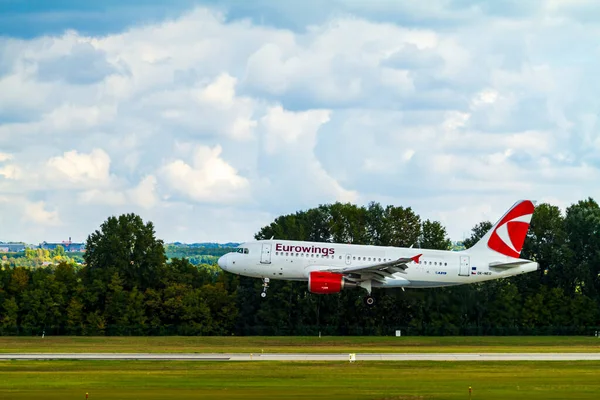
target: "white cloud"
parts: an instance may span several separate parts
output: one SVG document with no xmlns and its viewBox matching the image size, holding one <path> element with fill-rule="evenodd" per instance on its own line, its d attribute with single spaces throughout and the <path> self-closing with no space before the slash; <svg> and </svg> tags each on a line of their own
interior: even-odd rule
<svg viewBox="0 0 600 400">
<path fill-rule="evenodd" d="M 279 204 L 292 196 L 299 205 L 311 206 L 319 202 L 338 201 L 353 202 L 359 199 L 356 191 L 346 189 L 325 170 L 320 160 L 316 157 L 315 152 L 318 132 L 330 119 L 331 110 L 313 110 L 296 112 L 284 110 L 281 106 L 268 108 L 265 116 L 260 121 L 260 127 L 264 135 L 264 146 L 263 163 L 268 169 L 268 183 L 259 183 L 259 193 L 265 193 L 262 197 L 264 202 Z"/>
<path fill-rule="evenodd" d="M 119 190 L 119 188 L 103 189 L 89 189 L 84 191 L 79 194 L 79 200 L 83 203 L 94 205 L 105 205 L 119 207 L 130 205 L 140 207 L 143 209 L 151 209 L 158 204 L 158 200 L 156 191 L 157 183 L 157 179 L 152 174 L 143 178 L 138 185 L 132 188 Z"/>
<path fill-rule="evenodd" d="M 14 180 L 19 180 L 23 176 L 22 172 L 18 166 L 14 165 L 8 165 L 4 166 L 0 166 L 0 176 L 3 176 L 7 179 Z"/>
<path fill-rule="evenodd" d="M 274 35 L 248 58 L 244 81 L 250 87 L 258 92 L 278 96 L 295 96 L 321 104 L 344 105 L 364 101 L 378 101 L 374 97 L 379 89 L 404 98 L 414 93 L 414 86 L 409 71 L 383 67 L 379 66 L 397 52 L 407 46 L 413 46 L 419 49 L 442 48 L 450 44 L 440 42 L 435 32 L 423 29 L 408 29 L 388 24 L 376 24 L 357 18 L 340 18 L 323 25 L 310 27 L 304 37 L 291 37 L 287 35 Z M 460 57 L 458 48 L 453 51 L 449 58 L 455 60 Z"/>
<path fill-rule="evenodd" d="M 476 107 L 484 105 L 496 103 L 497 99 L 498 101 L 499 94 L 496 90 L 490 89 L 485 89 L 475 95 L 472 101 L 472 107 Z"/>
<path fill-rule="evenodd" d="M 75 184 L 90 185 L 104 185 L 108 183 L 110 176 L 110 157 L 106 152 L 101 149 L 94 149 L 90 154 L 81 154 L 75 150 L 65 152 L 63 156 L 54 157 L 47 161 L 47 166 L 60 176 Z"/>
<path fill-rule="evenodd" d="M 236 79 L 228 74 L 221 74 L 215 81 L 204 88 L 200 93 L 200 97 L 204 100 L 208 102 L 224 108 L 230 108 L 234 103 Z"/>
<path fill-rule="evenodd" d="M 29 203 L 25 206 L 24 214 L 23 216 L 25 220 L 44 226 L 55 226 L 60 225 L 61 221 L 57 210 L 50 211 L 46 209 L 47 207 L 44 201 L 35 202 Z"/>
<path fill-rule="evenodd" d="M 269 154 L 273 154 L 286 148 L 296 149 L 300 151 L 313 148 L 316 143 L 316 134 L 319 127 L 323 124 L 329 121 L 331 111 L 327 110 L 313 110 L 302 112 L 293 112 L 285 110 L 280 106 L 276 106 L 269 109 L 266 114 L 261 120 L 261 124 L 265 130 L 265 141 L 264 139 L 265 151 Z"/>
<path fill-rule="evenodd" d="M 127 198 L 125 194 L 120 191 L 114 190 L 110 190 L 90 189 L 84 191 L 79 194 L 79 200 L 83 203 L 98 205 L 121 206 L 125 205 L 127 202 Z"/>
<path fill-rule="evenodd" d="M 0 162 L 3 162 L 14 159 L 13 158 L 13 156 L 11 154 L 5 153 L 0 153 Z"/>
<path fill-rule="evenodd" d="M 139 185 L 129 191 L 128 193 L 133 203 L 138 205 L 146 209 L 151 208 L 156 205 L 158 201 L 156 193 L 157 181 L 156 177 L 150 175 L 143 178 Z"/>
<path fill-rule="evenodd" d="M 415 207 L 426 218 L 441 218 L 456 239 L 480 219 L 502 214 L 518 197 L 550 198 L 563 205 L 587 196 L 598 196 L 600 138 L 598 134 L 598 52 L 599 26 L 589 21 L 593 2 L 548 0 L 537 5 L 435 1 L 427 4 L 408 2 L 341 2 L 321 6 L 324 14 L 295 31 L 239 20 L 228 23 L 225 15 L 197 7 L 175 19 L 132 27 L 122 32 L 88 36 L 67 29 L 62 35 L 0 41 L 0 190 L 3 194 L 2 222 L 29 241 L 90 231 L 109 215 L 132 210 L 159 221 L 167 240 L 245 240 L 279 213 L 290 212 L 337 200 L 364 202 L 380 199 L 390 203 Z M 309 19 L 296 5 L 286 2 L 276 6 L 285 15 L 299 14 L 298 19 Z M 28 224 L 21 226 L 15 216 L 28 215 Z"/>
<path fill-rule="evenodd" d="M 234 168 L 221 158 L 222 147 L 218 145 L 213 148 L 206 146 L 198 146 L 195 150 L 192 165 L 187 164 L 184 160 L 176 160 L 165 165 L 162 170 L 165 182 L 170 188 L 194 201 L 210 203 L 233 203 L 249 199 L 250 182 L 239 174 Z"/>
</svg>

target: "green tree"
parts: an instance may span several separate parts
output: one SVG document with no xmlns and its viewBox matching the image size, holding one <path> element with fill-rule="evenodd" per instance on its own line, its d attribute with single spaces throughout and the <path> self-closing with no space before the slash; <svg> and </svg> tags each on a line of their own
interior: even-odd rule
<svg viewBox="0 0 600 400">
<path fill-rule="evenodd" d="M 440 222 L 427 220 L 422 223 L 422 234 L 420 240 L 420 247 L 426 249 L 449 250 L 451 247 L 451 240 L 447 237 L 446 228 L 442 226 Z"/>
<path fill-rule="evenodd" d="M 105 319 L 110 330 L 110 333 L 114 333 L 121 334 L 125 333 L 128 327 L 126 313 L 128 296 L 127 292 L 123 290 L 123 281 L 118 272 L 115 272 L 112 277 L 111 281 L 108 286 L 106 307 L 105 312 Z"/>
<path fill-rule="evenodd" d="M 573 268 L 570 271 L 575 291 L 581 291 L 581 293 L 588 296 L 596 301 L 600 301 L 600 207 L 595 200 L 589 198 L 572 205 L 566 209 L 565 226 L 569 250 L 567 263 Z"/>
<path fill-rule="evenodd" d="M 102 224 L 100 229 L 91 234 L 86 241 L 86 251 L 84 258 L 87 265 L 84 275 L 88 283 L 95 279 L 99 279 L 103 282 L 108 283 L 116 271 L 124 278 L 123 287 L 130 291 L 135 285 L 142 290 L 156 286 L 160 280 L 160 272 L 166 260 L 163 241 L 156 238 L 152 222 L 144 223 L 140 216 L 133 214 L 127 214 L 117 217 L 110 217 Z"/>
<path fill-rule="evenodd" d="M 55 248 L 55 249 L 51 251 L 51 257 L 61 259 L 66 256 L 65 250 L 63 246 L 59 245 Z"/>
<path fill-rule="evenodd" d="M 71 335 L 78 335 L 83 332 L 84 324 L 84 314 L 83 305 L 77 297 L 73 297 L 70 301 L 67 310 L 67 333 Z"/>
<path fill-rule="evenodd" d="M 385 241 L 386 229 L 386 214 L 385 210 L 380 203 L 372 202 L 368 206 L 366 215 L 367 223 L 367 233 L 370 239 L 370 244 L 379 246 L 386 245 Z"/>
<path fill-rule="evenodd" d="M 189 260 L 182 258 L 175 258 L 170 261 L 163 274 L 163 283 L 165 286 L 170 283 L 190 284 L 193 288 L 198 288 L 213 281 L 213 276 L 207 268 L 195 266 L 190 263 Z"/>
<path fill-rule="evenodd" d="M 144 301 L 144 294 L 138 291 L 136 286 L 132 291 L 128 293 L 127 302 L 123 319 L 127 328 L 128 335 L 142 335 L 146 334 L 147 322 L 148 318 L 145 314 Z"/>
<path fill-rule="evenodd" d="M 84 327 L 84 335 L 93 336 L 104 336 L 106 329 L 106 322 L 104 316 L 101 315 L 99 311 L 95 311 L 87 314 L 86 323 Z"/>
<path fill-rule="evenodd" d="M 0 306 L 0 334 L 5 335 L 15 335 L 18 331 L 18 316 L 19 308 L 16 299 L 13 297 L 5 300 Z"/>
<path fill-rule="evenodd" d="M 393 206 L 387 206 L 385 210 L 385 217 L 384 232 L 382 236 L 382 243 L 389 246 L 402 247 L 418 246 L 419 240 L 421 236 L 421 219 L 410 207 L 406 208 Z"/>
<path fill-rule="evenodd" d="M 468 249 L 476 244 L 493 226 L 492 222 L 487 221 L 483 221 L 476 225 L 472 229 L 471 236 L 463 241 L 464 246 Z"/>
<path fill-rule="evenodd" d="M 540 204 L 535 209 L 521 255 L 522 258 L 530 259 L 539 263 L 540 267 L 539 271 L 518 277 L 515 281 L 519 286 L 521 293 L 528 295 L 538 291 L 541 284 L 561 287 L 567 293 L 574 294 L 573 272 L 566 259 L 568 252 L 566 241 L 565 222 L 558 207 L 547 204 Z"/>
<path fill-rule="evenodd" d="M 365 209 L 348 203 L 338 203 L 332 204 L 329 210 L 331 215 L 330 224 L 330 228 L 333 242 L 339 243 L 368 244 L 369 242 L 367 226 L 367 215 Z"/>
</svg>

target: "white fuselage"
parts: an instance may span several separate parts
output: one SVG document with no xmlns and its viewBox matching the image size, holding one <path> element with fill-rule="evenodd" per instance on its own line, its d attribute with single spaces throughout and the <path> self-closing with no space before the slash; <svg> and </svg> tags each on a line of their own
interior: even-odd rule
<svg viewBox="0 0 600 400">
<path fill-rule="evenodd" d="M 422 254 L 418 263 L 410 262 L 406 271 L 396 273 L 385 279 L 385 283 L 373 282 L 373 287 L 417 287 L 426 288 L 474 283 L 512 276 L 537 270 L 539 264 L 529 261 L 517 267 L 505 268 L 490 266 L 490 263 L 510 263 L 521 259 L 504 256 L 493 252 L 461 251 L 448 251 L 363 245 L 277 240 L 263 240 L 240 244 L 237 252 L 228 253 L 219 260 L 220 267 L 231 273 L 258 278 L 307 281 L 310 272 L 319 270 L 325 267 L 331 268 L 367 265 L 403 258 L 410 258 Z"/>
</svg>

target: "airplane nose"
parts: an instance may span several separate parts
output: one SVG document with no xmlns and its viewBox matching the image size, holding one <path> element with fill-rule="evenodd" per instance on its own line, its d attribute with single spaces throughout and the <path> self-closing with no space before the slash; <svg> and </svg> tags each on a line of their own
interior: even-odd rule
<svg viewBox="0 0 600 400">
<path fill-rule="evenodd" d="M 218 259 L 218 264 L 221 269 L 226 270 L 227 270 L 228 265 L 228 254 L 225 254 Z"/>
</svg>

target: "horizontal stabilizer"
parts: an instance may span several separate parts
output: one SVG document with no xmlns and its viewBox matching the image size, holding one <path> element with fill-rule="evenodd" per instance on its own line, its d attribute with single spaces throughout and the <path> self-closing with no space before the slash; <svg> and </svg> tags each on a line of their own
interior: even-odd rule
<svg viewBox="0 0 600 400">
<path fill-rule="evenodd" d="M 533 261 L 527 260 L 519 260 L 517 261 L 505 263 L 501 262 L 493 262 L 489 263 L 489 267 L 500 268 L 512 268 L 521 266 L 527 264 L 531 263 Z"/>
</svg>

